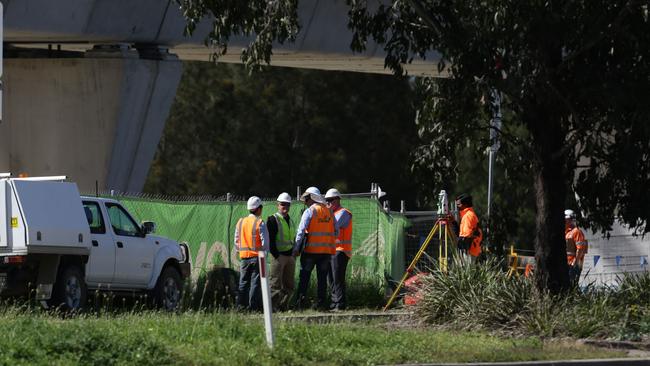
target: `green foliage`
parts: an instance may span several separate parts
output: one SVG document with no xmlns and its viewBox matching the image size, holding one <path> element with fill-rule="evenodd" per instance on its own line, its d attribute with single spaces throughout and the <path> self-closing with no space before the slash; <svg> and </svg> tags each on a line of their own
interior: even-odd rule
<svg viewBox="0 0 650 366">
<path fill-rule="evenodd" d="M 516 2 L 466 0 L 462 1 L 428 0 L 395 1 L 377 4 L 362 0 L 349 0 L 349 27 L 354 31 L 351 48 L 361 52 L 371 39 L 384 47 L 386 65 L 399 74 L 403 73 L 403 65 L 415 59 L 439 56 L 438 71 L 448 71 L 451 77 L 441 93 L 430 87 L 419 117 L 421 134 L 428 131 L 436 140 L 418 149 L 418 163 L 432 170 L 431 162 L 439 161 L 444 169 L 431 171 L 433 186 L 442 185 L 442 174 L 455 166 L 448 161 L 453 154 L 452 141 L 462 141 L 474 131 L 488 132 L 485 115 L 492 115 L 491 101 L 498 92 L 502 97 L 502 109 L 511 117 L 504 121 L 515 130 L 526 128 L 525 139 L 510 139 L 503 129 L 499 131 L 504 144 L 520 145 L 522 154 L 516 155 L 518 149 L 512 149 L 503 161 L 530 172 L 522 184 L 533 181 L 536 211 L 537 286 L 558 293 L 569 287 L 565 254 L 562 211 L 572 190 L 578 194 L 580 211 L 589 217 L 587 224 L 596 229 L 608 230 L 617 214 L 628 224 L 649 232 L 650 198 L 645 192 L 650 188 L 650 127 L 647 123 L 650 113 L 647 97 L 650 92 L 650 38 L 647 0 L 592 0 Z M 233 4 L 209 2 L 188 17 L 190 24 L 203 15 L 214 15 L 217 23 L 225 17 L 227 30 L 238 30 L 240 20 L 245 26 L 252 20 L 273 25 L 273 14 L 250 12 L 250 17 L 230 17 Z M 262 47 L 257 59 L 268 61 L 271 49 Z M 480 151 L 486 147 L 483 138 L 472 142 L 473 149 Z M 294 30 L 298 19 L 289 17 L 287 21 Z M 281 40 L 286 33 L 270 33 Z M 479 99 L 488 102 L 480 106 Z"/>
<path fill-rule="evenodd" d="M 266 1 L 260 0 L 240 1 L 218 0 L 175 0 L 179 4 L 187 21 L 185 33 L 192 34 L 196 28 L 197 24 L 207 16 L 213 19 L 211 30 L 206 38 L 205 44 L 215 49 L 213 56 L 215 60 L 226 53 L 229 40 L 234 36 L 247 36 L 252 38 L 249 46 L 243 49 L 241 57 L 244 64 L 250 67 L 257 67 L 261 61 L 269 63 L 272 52 L 272 44 L 275 40 L 280 43 L 287 41 L 294 41 L 299 29 L 297 14 L 298 0 L 286 0 Z"/>
<path fill-rule="evenodd" d="M 549 337 L 566 336 L 578 338 L 603 338 L 637 340 L 650 337 L 650 272 L 633 275 L 621 276 L 616 287 L 600 288 L 589 286 L 585 290 L 568 293 L 563 296 L 553 296 L 546 292 L 537 291 L 530 279 L 523 277 L 508 277 L 494 261 L 470 266 L 455 263 L 447 275 L 437 270 L 423 279 L 423 298 L 416 308 L 417 314 L 429 323 L 440 324 L 463 330 L 496 330 L 510 333 Z"/>
<path fill-rule="evenodd" d="M 524 139 L 514 139 L 504 130 L 499 131 L 503 145 L 515 145 L 522 149 L 502 150 L 507 165 L 525 169 L 530 177 L 519 184 L 533 183 L 537 210 L 535 239 L 538 257 L 538 286 L 557 293 L 569 286 L 564 251 L 562 211 L 568 201 L 567 196 L 574 191 L 580 196 L 579 208 L 589 218 L 588 226 L 605 230 L 611 226 L 617 212 L 626 223 L 648 230 L 650 199 L 644 193 L 650 185 L 650 128 L 646 122 L 650 115 L 650 107 L 643 98 L 650 92 L 650 64 L 641 61 L 650 58 L 650 40 L 647 1 L 601 1 L 488 2 L 472 0 L 451 2 L 439 0 L 394 1 L 387 5 L 371 6 L 365 1 L 350 0 L 350 24 L 355 33 L 353 46 L 360 51 L 371 38 L 385 47 L 387 65 L 397 73 L 403 72 L 402 64 L 438 51 L 441 55 L 439 69 L 448 69 L 452 77 L 437 90 L 432 87 L 421 109 L 421 123 L 436 132 L 438 144 L 428 144 L 418 151 L 425 161 L 449 160 L 451 148 L 438 146 L 452 140 L 464 140 L 475 129 L 489 135 L 485 116 L 493 113 L 490 101 L 497 92 L 502 95 L 502 107 L 506 115 L 504 125 L 516 130 L 526 128 Z M 480 151 L 486 147 L 485 139 L 472 139 L 473 148 Z M 447 167 L 455 165 L 444 161 Z"/>
<path fill-rule="evenodd" d="M 276 68 L 258 72 L 251 78 L 241 66 L 233 65 L 198 63 L 185 63 L 184 74 L 145 187 L 145 192 L 180 195 L 224 194 L 228 192 L 243 196 L 252 194 L 275 198 L 282 191 L 295 192 L 295 187 L 316 185 L 323 189 L 335 185 L 344 192 L 368 192 L 370 182 L 376 181 L 395 198 L 413 201 L 414 183 L 404 178 L 409 172 L 409 154 L 416 137 L 413 121 L 414 115 L 410 100 L 411 89 L 407 81 L 385 76 L 335 72 L 322 72 Z"/>
<path fill-rule="evenodd" d="M 501 338 L 481 333 L 450 332 L 427 329 L 400 329 L 382 324 L 363 325 L 350 323 L 308 324 L 275 320 L 276 350 L 272 351 L 267 348 L 264 338 L 264 326 L 261 317 L 239 315 L 232 313 L 187 313 L 176 315 L 153 312 L 137 312 L 94 317 L 86 315 L 65 318 L 37 311 L 27 311 L 15 308 L 3 308 L 0 312 L 0 331 L 4 336 L 0 340 L 0 364 L 70 365 L 120 365 L 127 364 L 150 365 L 218 365 L 222 364 L 247 365 L 295 365 L 314 364 L 361 365 L 427 362 L 515 361 L 603 357 L 620 357 L 621 353 L 573 344 L 551 343 L 528 337 Z"/>
<path fill-rule="evenodd" d="M 416 309 L 418 315 L 426 321 L 434 323 L 450 323 L 463 328 L 502 327 L 507 329 L 514 326 L 512 322 L 516 315 L 526 306 L 532 287 L 530 282 L 522 278 L 509 278 L 505 272 L 501 271 L 500 266 L 497 262 L 490 261 L 484 264 L 473 266 L 464 265 L 455 259 L 447 275 L 437 270 L 423 279 L 423 300 Z"/>
<path fill-rule="evenodd" d="M 413 151 L 412 177 L 418 184 L 418 203 L 434 207 L 437 200 L 437 190 L 431 188 L 432 182 L 437 189 L 444 189 L 455 194 L 466 192 L 472 194 L 475 208 L 485 229 L 487 222 L 487 201 L 488 161 L 487 150 L 480 147 L 490 144 L 487 132 L 490 115 L 475 102 L 481 98 L 476 88 L 461 91 L 451 85 L 457 81 L 449 80 L 418 79 L 415 88 L 416 105 L 421 106 L 416 120 L 419 144 Z M 503 126 L 500 132 L 502 140 L 507 140 L 496 155 L 496 163 L 494 167 L 494 185 L 490 224 L 490 249 L 496 252 L 513 245 L 517 248 L 532 249 L 535 213 L 535 198 L 531 173 L 530 138 L 528 131 L 520 124 L 512 122 L 512 113 L 505 113 Z M 464 104 L 467 108 L 451 108 L 451 104 L 442 100 L 457 100 L 459 105 Z M 467 120 L 467 109 L 473 109 L 476 120 Z"/>
</svg>

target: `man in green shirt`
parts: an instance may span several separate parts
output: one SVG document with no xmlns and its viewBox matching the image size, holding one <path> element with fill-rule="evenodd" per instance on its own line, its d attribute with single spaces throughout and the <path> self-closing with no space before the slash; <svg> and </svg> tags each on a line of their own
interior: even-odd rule
<svg viewBox="0 0 650 366">
<path fill-rule="evenodd" d="M 268 217 L 267 224 L 270 240 L 270 252 L 273 258 L 271 262 L 271 266 L 270 281 L 273 307 L 278 310 L 284 310 L 287 308 L 295 287 L 295 258 L 292 254 L 296 233 L 294 224 L 291 220 L 289 213 L 291 202 L 291 197 L 288 193 L 284 192 L 277 197 L 278 207 L 278 212 Z"/>
</svg>

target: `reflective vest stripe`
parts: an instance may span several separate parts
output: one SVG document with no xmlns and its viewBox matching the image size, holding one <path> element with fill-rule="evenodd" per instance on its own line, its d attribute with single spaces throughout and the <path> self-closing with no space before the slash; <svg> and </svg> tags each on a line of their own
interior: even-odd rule
<svg viewBox="0 0 650 366">
<path fill-rule="evenodd" d="M 276 220 L 278 228 L 278 232 L 277 236 L 276 243 L 277 250 L 281 252 L 285 252 L 292 249 L 294 245 L 295 231 L 293 227 L 289 225 L 283 216 L 279 213 L 275 213 L 274 216 Z"/>
<path fill-rule="evenodd" d="M 331 236 L 335 236 L 335 233 L 323 232 L 310 232 L 309 235 L 313 237 L 321 236 L 322 237 Z"/>
<path fill-rule="evenodd" d="M 313 242 L 308 245 L 311 247 L 315 247 L 330 248 L 334 248 L 335 246 L 334 244 L 322 242 Z"/>
</svg>

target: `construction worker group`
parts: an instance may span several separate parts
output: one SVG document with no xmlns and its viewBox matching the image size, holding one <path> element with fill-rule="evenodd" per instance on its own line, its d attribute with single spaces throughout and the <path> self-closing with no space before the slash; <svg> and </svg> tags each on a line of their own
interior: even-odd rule
<svg viewBox="0 0 650 366">
<path fill-rule="evenodd" d="M 260 267 L 258 260 L 259 251 L 268 251 L 272 254 L 270 277 L 271 297 L 274 310 L 301 309 L 308 307 L 307 292 L 312 271 L 316 268 L 317 286 L 317 298 L 312 307 L 316 309 L 337 311 L 344 310 L 347 305 L 345 280 L 347 265 L 352 255 L 352 212 L 340 205 L 341 193 L 335 188 L 329 189 L 323 198 L 319 189 L 311 186 L 299 197 L 306 207 L 297 228 L 289 214 L 292 201 L 291 196 L 284 191 L 277 197 L 277 212 L 267 218 L 266 222 L 261 218 L 262 210 L 262 200 L 256 196 L 250 197 L 247 202 L 248 216 L 239 219 L 235 231 L 235 243 L 240 259 L 240 277 L 236 303 L 239 309 L 257 311 L 261 310 Z M 300 256 L 299 284 L 296 291 L 295 284 L 295 261 Z M 329 286 L 331 294 L 328 302 L 327 291 Z"/>
<path fill-rule="evenodd" d="M 240 259 L 240 275 L 237 299 L 237 308 L 256 311 L 261 309 L 260 269 L 258 258 L 260 250 L 272 254 L 270 278 L 272 304 L 275 310 L 302 309 L 308 307 L 307 292 L 312 271 L 316 269 L 317 285 L 317 297 L 312 307 L 316 309 L 337 311 L 344 310 L 347 306 L 345 277 L 348 263 L 352 255 L 352 213 L 341 205 L 341 193 L 335 188 L 329 189 L 323 198 L 318 188 L 310 187 L 299 197 L 306 207 L 296 228 L 289 214 L 292 198 L 286 191 L 277 196 L 277 212 L 267 218 L 266 223 L 261 217 L 263 205 L 259 197 L 251 196 L 246 203 L 249 215 L 240 219 L 236 226 L 234 240 Z M 479 220 L 473 208 L 472 197 L 467 194 L 461 194 L 455 199 L 461 221 L 458 226 L 458 248 L 460 255 L 474 263 L 481 253 L 482 232 L 479 226 Z M 587 241 L 583 233 L 576 225 L 576 214 L 571 210 L 565 210 L 565 236 L 570 279 L 574 284 L 579 280 L 587 248 Z M 299 284 L 295 286 L 296 257 L 300 257 Z M 329 287 L 331 294 L 328 301 L 327 291 Z"/>
<path fill-rule="evenodd" d="M 460 220 L 458 247 L 460 254 L 471 261 L 475 261 L 481 253 L 481 243 L 483 235 L 479 227 L 479 223 L 478 218 L 472 207 L 472 197 L 467 194 L 461 194 L 456 199 L 456 204 L 459 211 Z M 581 274 L 584 262 L 584 257 L 588 250 L 588 243 L 583 232 L 576 224 L 576 215 L 573 210 L 568 209 L 564 211 L 565 223 L 565 236 L 567 259 L 569 270 L 569 278 L 572 284 L 577 285 Z"/>
</svg>

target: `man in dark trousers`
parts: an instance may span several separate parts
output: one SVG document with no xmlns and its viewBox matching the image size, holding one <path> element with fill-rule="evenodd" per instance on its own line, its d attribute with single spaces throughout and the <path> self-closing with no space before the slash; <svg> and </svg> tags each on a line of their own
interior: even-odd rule
<svg viewBox="0 0 650 366">
<path fill-rule="evenodd" d="M 284 192 L 277 197 L 278 210 L 275 214 L 268 217 L 267 224 L 270 240 L 270 252 L 273 258 L 271 265 L 270 282 L 273 306 L 278 310 L 286 310 L 290 298 L 293 293 L 295 286 L 295 258 L 292 254 L 296 232 L 295 226 L 290 217 L 289 212 L 291 204 L 291 197 L 288 193 Z"/>
<path fill-rule="evenodd" d="M 251 310 L 258 311 L 262 309 L 261 293 L 260 272 L 258 260 L 258 253 L 268 249 L 269 235 L 265 223 L 260 217 L 262 210 L 262 202 L 260 198 L 256 196 L 251 196 L 247 202 L 247 207 L 249 211 L 249 215 L 238 220 L 235 231 L 234 241 L 240 257 L 240 276 L 237 299 L 237 308 L 241 310 Z"/>
<path fill-rule="evenodd" d="M 293 252 L 294 256 L 301 255 L 300 262 L 301 266 L 297 296 L 296 308 L 301 309 L 307 305 L 305 299 L 312 270 L 316 267 L 317 277 L 317 302 L 314 307 L 319 310 L 328 310 L 326 295 L 327 289 L 327 276 L 330 269 L 331 256 L 335 254 L 336 250 L 335 240 L 337 235 L 335 225 L 335 220 L 331 210 L 326 205 L 324 199 L 317 187 L 309 187 L 301 197 L 307 208 L 303 213 L 297 232 Z"/>
<path fill-rule="evenodd" d="M 328 206 L 334 214 L 338 231 L 338 235 L 336 239 L 336 253 L 332 256 L 331 263 L 331 269 L 328 277 L 331 288 L 331 299 L 330 310 L 335 311 L 340 311 L 345 309 L 347 305 L 346 292 L 346 272 L 347 266 L 352 254 L 352 213 L 347 209 L 341 206 L 340 202 L 341 198 L 340 192 L 336 188 L 331 188 L 326 193 L 325 198 Z"/>
<path fill-rule="evenodd" d="M 468 194 L 461 194 L 456 199 L 456 204 L 459 212 L 460 220 L 460 226 L 458 242 L 458 249 L 463 257 L 473 263 L 476 261 L 481 252 L 482 232 L 479 226 L 479 220 L 473 208 L 472 196 Z"/>
<path fill-rule="evenodd" d="M 574 285 L 578 285 L 582 269 L 585 255 L 588 249 L 588 242 L 583 232 L 576 224 L 576 215 L 574 211 L 570 209 L 564 210 L 565 218 L 565 234 L 567 258 L 569 269 L 569 276 L 571 281 Z"/>
</svg>

